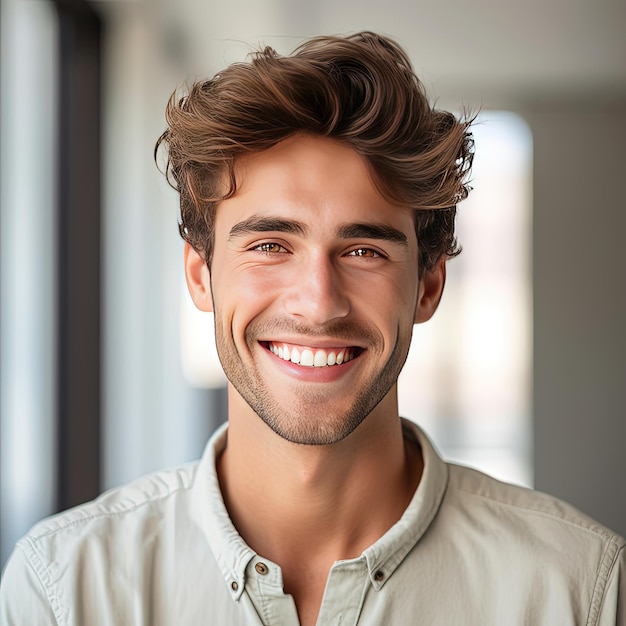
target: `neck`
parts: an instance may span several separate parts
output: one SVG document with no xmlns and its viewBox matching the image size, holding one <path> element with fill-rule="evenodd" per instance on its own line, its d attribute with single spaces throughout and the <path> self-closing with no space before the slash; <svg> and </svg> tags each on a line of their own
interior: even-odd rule
<svg viewBox="0 0 626 626">
<path fill-rule="evenodd" d="M 248 545 L 259 554 L 286 568 L 290 560 L 305 558 L 331 566 L 335 560 L 354 558 L 386 532 L 401 516 L 416 489 L 423 469 L 419 450 L 404 442 L 394 388 L 354 432 L 342 441 L 331 445 L 311 446 L 294 444 L 282 439 L 267 427 L 232 389 L 229 396 L 229 427 L 227 447 L 218 462 L 218 472 L 225 501 L 233 523 Z"/>
</svg>

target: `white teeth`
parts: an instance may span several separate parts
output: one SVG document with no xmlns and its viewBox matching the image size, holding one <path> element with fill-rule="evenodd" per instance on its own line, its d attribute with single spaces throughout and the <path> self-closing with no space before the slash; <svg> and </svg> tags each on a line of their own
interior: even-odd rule
<svg viewBox="0 0 626 626">
<path fill-rule="evenodd" d="M 300 357 L 300 365 L 310 367 L 314 366 L 314 356 L 311 350 L 305 349 L 302 353 Z"/>
<path fill-rule="evenodd" d="M 290 361 L 296 364 L 307 367 L 322 367 L 336 365 L 340 365 L 354 359 L 354 354 L 352 348 L 343 348 L 337 352 L 333 351 L 327 352 L 322 349 L 315 350 L 308 348 L 289 347 L 285 344 L 280 345 L 270 342 L 268 347 L 272 353 L 286 361 Z"/>
<path fill-rule="evenodd" d="M 326 353 L 322 350 L 317 350 L 315 354 L 314 361 L 312 365 L 319 367 L 327 365 L 327 357 Z"/>
</svg>

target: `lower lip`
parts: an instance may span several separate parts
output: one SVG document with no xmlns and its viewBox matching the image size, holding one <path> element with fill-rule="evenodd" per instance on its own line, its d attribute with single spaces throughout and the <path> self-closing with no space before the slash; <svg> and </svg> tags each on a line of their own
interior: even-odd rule
<svg viewBox="0 0 626 626">
<path fill-rule="evenodd" d="M 262 346 L 264 351 L 272 360 L 280 368 L 287 374 L 298 379 L 302 382 L 318 382 L 320 383 L 336 381 L 349 372 L 361 357 L 363 353 L 362 352 L 350 360 L 339 365 L 324 366 L 318 367 L 303 366 L 284 359 L 276 355 L 268 349 Z"/>
</svg>

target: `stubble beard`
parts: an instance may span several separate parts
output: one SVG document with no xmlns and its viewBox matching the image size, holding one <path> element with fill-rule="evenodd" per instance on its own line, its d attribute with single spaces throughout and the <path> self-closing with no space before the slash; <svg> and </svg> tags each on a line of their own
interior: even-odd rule
<svg viewBox="0 0 626 626">
<path fill-rule="evenodd" d="M 395 384 L 407 357 L 411 339 L 410 334 L 404 341 L 398 328 L 394 347 L 384 366 L 363 383 L 350 402 L 342 403 L 342 407 L 328 405 L 323 385 L 315 385 L 313 389 L 304 382 L 296 397 L 285 397 L 284 403 L 279 403 L 255 368 L 245 365 L 230 335 L 225 332 L 221 318 L 215 313 L 215 332 L 218 355 L 227 378 L 251 408 L 272 431 L 289 442 L 305 445 L 331 445 L 348 437 L 365 419 L 381 401 Z M 294 335 L 339 337 L 372 346 L 376 345 L 377 333 L 365 327 L 342 321 L 317 330 L 305 329 L 288 322 L 278 320 L 270 323 L 252 322 L 246 330 L 246 342 L 250 351 L 257 346 L 256 337 L 278 335 L 275 331 L 290 330 Z"/>
</svg>

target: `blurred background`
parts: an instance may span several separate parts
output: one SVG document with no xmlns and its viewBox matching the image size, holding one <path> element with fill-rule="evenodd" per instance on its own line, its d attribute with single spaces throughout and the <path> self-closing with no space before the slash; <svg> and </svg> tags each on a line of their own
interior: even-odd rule
<svg viewBox="0 0 626 626">
<path fill-rule="evenodd" d="M 234 0 L 227 4 L 198 0 L 2 0 L 0 30 L 0 563 L 4 563 L 16 541 L 37 519 L 95 497 L 99 492 L 147 472 L 198 458 L 210 434 L 226 415 L 224 383 L 212 344 L 212 318 L 194 311 L 184 287 L 181 241 L 177 232 L 177 198 L 155 166 L 152 147 L 165 126 L 164 109 L 170 93 L 187 82 L 210 75 L 259 46 L 270 45 L 287 54 L 308 36 L 374 30 L 394 37 L 408 50 L 417 72 L 438 108 L 481 111 L 474 131 L 477 149 L 471 198 L 459 205 L 458 231 L 465 252 L 450 263 L 446 293 L 434 321 L 416 328 L 410 356 L 400 382 L 401 413 L 423 425 L 446 457 L 560 496 L 620 533 L 626 535 L 626 311 L 624 178 L 626 133 L 626 5 L 623 0 L 554 0 L 450 2 Z"/>
</svg>

